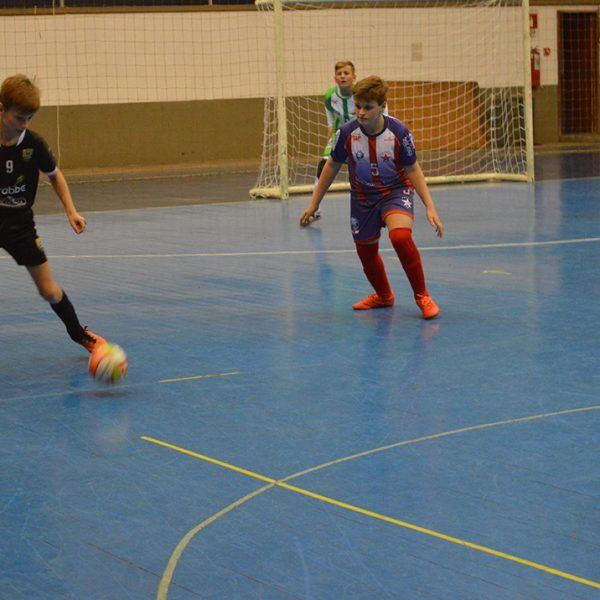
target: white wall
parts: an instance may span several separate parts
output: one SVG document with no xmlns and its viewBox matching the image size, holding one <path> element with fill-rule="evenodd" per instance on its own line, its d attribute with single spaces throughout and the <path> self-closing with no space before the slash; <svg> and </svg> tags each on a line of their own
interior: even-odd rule
<svg viewBox="0 0 600 600">
<path fill-rule="evenodd" d="M 233 12 L 197 12 L 51 15 L 22 17 L 0 16 L 0 78 L 19 71 L 35 77 L 44 92 L 44 105 L 97 104 L 261 97 L 272 94 L 274 64 L 272 31 L 266 28 L 264 13 L 243 11 Z M 291 95 L 320 95 L 332 82 L 333 64 L 341 58 L 350 58 L 357 66 L 359 76 L 378 74 L 389 80 L 478 81 L 482 87 L 521 85 L 527 67 L 523 60 L 520 11 L 516 8 L 446 9 L 412 9 L 306 10 L 286 13 L 286 94 Z M 543 26 L 550 17 L 543 10 Z"/>
</svg>

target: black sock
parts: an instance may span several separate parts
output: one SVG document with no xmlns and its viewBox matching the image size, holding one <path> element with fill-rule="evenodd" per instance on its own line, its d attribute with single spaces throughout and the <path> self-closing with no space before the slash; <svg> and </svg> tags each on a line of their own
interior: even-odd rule
<svg viewBox="0 0 600 600">
<path fill-rule="evenodd" d="M 82 335 L 83 329 L 79 321 L 74 308 L 67 295 L 63 289 L 63 298 L 56 304 L 51 304 L 50 306 L 63 322 L 71 339 L 76 342 L 80 341 Z"/>
</svg>

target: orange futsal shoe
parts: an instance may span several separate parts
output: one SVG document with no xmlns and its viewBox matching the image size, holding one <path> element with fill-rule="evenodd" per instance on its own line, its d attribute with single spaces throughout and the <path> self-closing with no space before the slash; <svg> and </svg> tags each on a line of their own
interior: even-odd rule
<svg viewBox="0 0 600 600">
<path fill-rule="evenodd" d="M 92 353 L 94 349 L 104 344 L 106 344 L 106 340 L 100 336 L 94 333 L 86 327 L 84 327 L 82 333 L 79 343 L 91 353 Z"/>
<path fill-rule="evenodd" d="M 358 302 L 353 305 L 353 310 L 366 310 L 382 308 L 389 307 L 393 306 L 394 302 L 394 297 L 393 293 L 389 298 L 383 298 L 376 294 L 370 294 Z"/>
<path fill-rule="evenodd" d="M 441 312 L 439 307 L 429 295 L 425 293 L 426 294 L 419 294 L 415 295 L 415 299 L 416 303 L 422 311 L 424 319 L 432 319 L 438 316 Z"/>
</svg>

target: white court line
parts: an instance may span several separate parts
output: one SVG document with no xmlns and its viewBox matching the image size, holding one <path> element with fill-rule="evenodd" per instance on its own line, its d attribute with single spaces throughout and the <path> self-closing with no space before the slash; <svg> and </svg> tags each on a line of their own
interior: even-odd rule
<svg viewBox="0 0 600 600">
<path fill-rule="evenodd" d="M 48 259 L 72 259 L 76 260 L 85 259 L 135 259 L 184 258 L 238 257 L 255 256 L 276 256 L 287 255 L 291 256 L 302 255 L 331 254 L 353 254 L 357 251 L 353 249 L 323 250 L 291 250 L 265 251 L 198 253 L 139 254 L 103 255 L 48 255 Z M 445 246 L 424 246 L 419 248 L 420 251 L 500 249 L 505 248 L 533 247 L 600 242 L 600 237 L 592 237 L 590 238 L 582 238 L 533 242 L 524 242 L 485 244 L 476 244 Z M 386 248 L 380 251 L 384 252 L 393 252 L 393 249 Z M 0 256 L 0 260 L 5 260 L 11 258 L 10 256 Z"/>
</svg>

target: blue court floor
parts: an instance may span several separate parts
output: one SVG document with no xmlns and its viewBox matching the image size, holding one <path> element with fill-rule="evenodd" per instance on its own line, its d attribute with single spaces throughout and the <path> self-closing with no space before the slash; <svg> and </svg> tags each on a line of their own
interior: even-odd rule
<svg viewBox="0 0 600 600">
<path fill-rule="evenodd" d="M 579 179 L 432 188 L 447 235 L 437 240 L 418 205 L 415 232 L 430 292 L 443 309 L 439 319 L 423 322 L 386 234 L 382 238 L 383 255 L 398 303 L 391 309 L 354 313 L 351 304 L 370 291 L 352 246 L 346 194 L 331 194 L 323 203 L 323 219 L 306 230 L 297 226 L 307 198 L 88 213 L 89 231 L 81 237 L 71 233 L 63 215 L 40 215 L 36 222 L 56 277 L 90 328 L 126 348 L 131 365 L 123 384 L 106 388 L 88 377 L 86 352 L 71 342 L 55 315 L 36 294 L 26 272 L 0 253 L 0 599 L 46 599 L 320 599 L 570 600 L 600 598 L 600 276 L 600 177 Z"/>
</svg>

